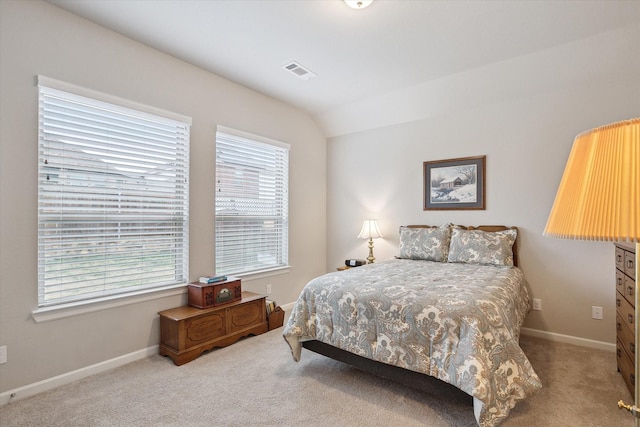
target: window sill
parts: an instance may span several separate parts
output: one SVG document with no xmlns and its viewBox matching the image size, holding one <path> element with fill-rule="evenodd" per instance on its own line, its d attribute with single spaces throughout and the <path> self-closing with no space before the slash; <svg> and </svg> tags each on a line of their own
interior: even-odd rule
<svg viewBox="0 0 640 427">
<path fill-rule="evenodd" d="M 250 273 L 239 274 L 235 274 L 232 276 L 238 277 L 245 281 L 250 281 L 278 275 L 286 274 L 290 272 L 291 266 L 287 265 L 287 266 L 280 267 L 268 270 L 264 270 Z"/>
<path fill-rule="evenodd" d="M 154 289 L 141 291 L 124 295 L 119 295 L 95 299 L 87 301 L 82 301 L 48 307 L 41 307 L 31 312 L 35 323 L 41 323 L 75 316 L 113 308 L 152 300 L 176 295 L 187 294 L 186 283 L 158 289 Z"/>
</svg>

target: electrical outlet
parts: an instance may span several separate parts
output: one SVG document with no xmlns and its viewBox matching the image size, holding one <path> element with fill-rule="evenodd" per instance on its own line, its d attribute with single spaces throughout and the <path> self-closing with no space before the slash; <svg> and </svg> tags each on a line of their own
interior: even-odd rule
<svg viewBox="0 0 640 427">
<path fill-rule="evenodd" d="M 592 306 L 592 317 L 593 319 L 602 320 L 603 318 L 603 308 L 598 306 Z"/>
<path fill-rule="evenodd" d="M 534 298 L 533 301 L 533 310 L 537 311 L 541 311 L 542 309 L 542 303 L 541 299 Z"/>
<path fill-rule="evenodd" d="M 4 346 L 0 346 L 0 364 L 4 364 L 7 363 L 7 347 L 5 344 Z"/>
<path fill-rule="evenodd" d="M 271 284 L 267 284 L 266 287 L 266 294 L 269 295 L 271 294 L 272 290 L 272 286 Z"/>
</svg>

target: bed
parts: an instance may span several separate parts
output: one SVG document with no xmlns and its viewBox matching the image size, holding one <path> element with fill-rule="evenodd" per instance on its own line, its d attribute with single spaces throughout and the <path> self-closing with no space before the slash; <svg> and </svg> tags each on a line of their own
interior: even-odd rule
<svg viewBox="0 0 640 427">
<path fill-rule="evenodd" d="M 519 345 L 519 332 L 530 305 L 526 281 L 522 271 L 517 265 L 517 228 L 500 226 L 465 227 L 447 224 L 440 226 L 400 226 L 399 256 L 377 263 L 326 274 L 312 280 L 305 286 L 293 307 L 283 333 L 295 361 L 300 360 L 303 347 L 385 377 L 398 379 L 414 386 L 433 377 L 452 385 L 473 396 L 474 414 L 479 425 L 485 427 L 497 425 L 506 418 L 515 404 L 541 388 L 540 380 Z"/>
</svg>

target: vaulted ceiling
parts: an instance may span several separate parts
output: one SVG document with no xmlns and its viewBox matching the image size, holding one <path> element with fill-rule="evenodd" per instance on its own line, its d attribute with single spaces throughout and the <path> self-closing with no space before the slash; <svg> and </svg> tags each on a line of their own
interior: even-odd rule
<svg viewBox="0 0 640 427">
<path fill-rule="evenodd" d="M 549 49 L 619 28 L 640 24 L 640 1 L 609 0 L 567 1 L 453 1 L 375 0 L 371 6 L 361 10 L 350 9 L 342 0 L 167 0 L 161 1 L 139 0 L 48 0 L 53 4 L 173 56 L 243 85 L 306 110 L 324 126 L 328 136 L 350 131 L 331 124 L 331 117 L 368 104 L 368 99 L 379 103 L 395 94 L 445 78 Z M 318 76 L 304 81 L 283 68 L 294 60 Z"/>
</svg>

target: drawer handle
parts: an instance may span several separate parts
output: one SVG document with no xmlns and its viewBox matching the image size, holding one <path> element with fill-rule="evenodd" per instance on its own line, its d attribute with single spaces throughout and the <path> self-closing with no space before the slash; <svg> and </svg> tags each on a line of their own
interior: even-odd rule
<svg viewBox="0 0 640 427">
<path fill-rule="evenodd" d="M 629 346 L 631 353 L 634 353 L 635 355 L 635 347 L 634 343 L 630 343 Z"/>
<path fill-rule="evenodd" d="M 621 305 L 621 300 L 618 298 L 616 298 L 616 304 L 619 308 Z"/>
<path fill-rule="evenodd" d="M 619 263 L 623 262 L 623 258 L 622 260 L 623 256 L 620 254 L 616 254 L 616 257 L 617 261 L 615 261 Z"/>
<path fill-rule="evenodd" d="M 628 314 L 628 320 L 630 324 L 633 324 L 634 323 L 633 319 L 633 315 L 632 314 Z"/>
<path fill-rule="evenodd" d="M 619 347 L 617 350 L 617 357 L 620 358 L 622 357 L 621 349 Z"/>
<path fill-rule="evenodd" d="M 627 268 L 632 268 L 634 267 L 634 263 L 633 260 L 628 260 L 627 263 Z"/>
<path fill-rule="evenodd" d="M 621 330 L 621 324 L 620 322 L 616 322 L 618 332 L 619 331 Z"/>
<path fill-rule="evenodd" d="M 632 286 L 628 286 L 627 289 L 627 291 L 628 295 L 632 296 L 634 292 L 634 288 Z"/>
<path fill-rule="evenodd" d="M 623 280 L 622 277 L 617 277 L 618 286 L 619 284 L 620 286 L 623 284 Z"/>
</svg>

